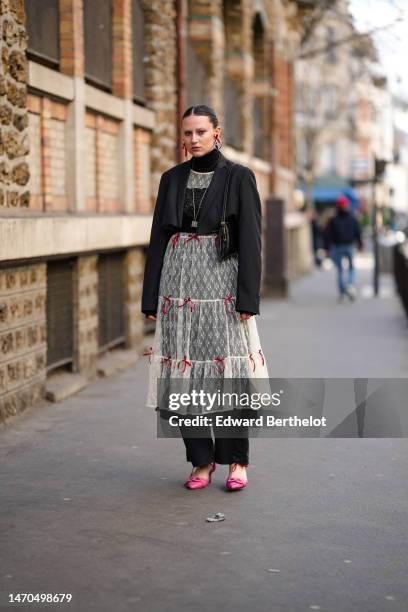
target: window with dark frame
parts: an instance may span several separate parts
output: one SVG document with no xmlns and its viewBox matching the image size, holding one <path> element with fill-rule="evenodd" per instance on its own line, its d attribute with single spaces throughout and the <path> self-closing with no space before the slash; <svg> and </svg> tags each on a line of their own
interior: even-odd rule
<svg viewBox="0 0 408 612">
<path fill-rule="evenodd" d="M 112 90 L 112 0 L 87 0 L 83 3 L 85 51 L 85 77 L 87 82 L 108 91 Z"/>
<path fill-rule="evenodd" d="M 142 104 L 146 104 L 145 70 L 145 60 L 146 58 L 144 40 L 145 40 L 144 23 L 144 14 L 139 0 L 132 0 L 132 34 L 133 56 L 133 93 L 134 101 Z"/>
<path fill-rule="evenodd" d="M 326 119 L 333 119 L 336 117 L 338 104 L 337 87 L 334 85 L 327 85 L 323 87 L 322 91 L 324 102 L 324 111 Z"/>
<path fill-rule="evenodd" d="M 46 320 L 47 326 L 47 372 L 62 366 L 68 366 L 72 367 L 74 350 L 73 287 L 73 276 L 75 259 L 48 261 L 47 266 Z"/>
<path fill-rule="evenodd" d="M 228 69 L 228 57 L 240 51 L 237 43 L 234 39 L 233 33 L 239 31 L 241 16 L 241 11 L 239 3 L 234 0 L 223 0 L 223 17 L 225 40 L 225 51 L 224 60 L 226 68 L 223 81 L 225 128 L 224 132 L 226 144 L 238 150 L 242 149 L 241 110 L 242 106 L 241 101 L 241 90 L 239 81 L 233 78 Z"/>
<path fill-rule="evenodd" d="M 328 26 L 326 33 L 326 61 L 331 64 L 337 63 L 337 50 L 335 46 L 335 41 L 336 41 L 334 28 Z"/>
<path fill-rule="evenodd" d="M 53 68 L 58 68 L 60 61 L 59 36 L 59 4 L 58 0 L 25 0 L 24 5 L 26 17 L 26 27 L 28 38 L 28 43 L 27 54 L 28 58 Z"/>
<path fill-rule="evenodd" d="M 337 174 L 337 141 L 330 141 L 325 144 L 322 148 L 321 155 L 322 153 L 322 161 L 323 173 L 329 175 L 333 175 Z"/>
<path fill-rule="evenodd" d="M 242 148 L 242 134 L 240 120 L 240 114 L 238 111 L 241 107 L 241 94 L 235 81 L 230 77 L 228 73 L 224 73 L 224 93 L 225 115 L 225 140 L 228 145 L 239 150 Z"/>
<path fill-rule="evenodd" d="M 264 29 L 261 17 L 258 12 L 253 20 L 252 31 L 253 42 L 252 45 L 252 53 L 254 61 L 254 77 L 256 81 L 264 82 L 266 75 L 266 69 L 264 53 Z M 255 96 L 253 102 L 253 141 L 254 153 L 257 158 L 265 158 L 265 121 L 264 100 L 262 96 Z"/>
<path fill-rule="evenodd" d="M 210 101 L 208 93 L 208 77 L 206 69 L 202 61 L 197 54 L 190 38 L 187 37 L 186 47 L 187 87 L 187 107 L 204 103 L 205 104 L 210 104 Z"/>
<path fill-rule="evenodd" d="M 98 257 L 98 297 L 99 331 L 99 351 L 102 352 L 119 345 L 123 345 L 125 341 L 124 298 L 124 254 L 121 252 L 101 254 Z"/>
</svg>

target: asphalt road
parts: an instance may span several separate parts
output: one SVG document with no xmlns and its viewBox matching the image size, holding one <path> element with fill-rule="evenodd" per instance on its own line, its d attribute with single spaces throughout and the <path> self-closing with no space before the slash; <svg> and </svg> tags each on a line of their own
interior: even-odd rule
<svg viewBox="0 0 408 612">
<path fill-rule="evenodd" d="M 144 407 L 147 366 L 142 359 L 136 366 L 112 378 L 100 380 L 59 405 L 46 403 L 29 410 L 0 431 L 0 597 L 5 610 L 8 593 L 72 593 L 72 603 L 20 606 L 23 611 L 40 609 L 111 612 L 149 611 L 298 612 L 306 610 L 376 612 L 408 610 L 407 491 L 408 446 L 406 439 L 251 439 L 250 448 L 249 486 L 243 492 L 225 492 L 226 466 L 217 466 L 211 486 L 202 491 L 187 491 L 182 485 L 191 468 L 186 464 L 183 441 L 157 439 L 154 413 Z M 333 270 L 322 270 L 296 283 L 289 300 L 263 301 L 258 326 L 271 377 L 405 376 L 408 368 L 408 328 L 403 312 L 393 293 L 391 279 L 384 279 L 380 298 L 371 298 L 369 260 L 360 257 L 357 302 L 337 304 Z M 225 522 L 207 523 L 206 517 L 219 511 L 226 515 Z"/>
</svg>

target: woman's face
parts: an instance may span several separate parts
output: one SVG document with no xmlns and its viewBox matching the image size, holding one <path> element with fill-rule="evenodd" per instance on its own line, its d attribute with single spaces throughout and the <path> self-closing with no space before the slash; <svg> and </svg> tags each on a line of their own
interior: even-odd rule
<svg viewBox="0 0 408 612">
<path fill-rule="evenodd" d="M 214 128 L 208 116 L 191 115 L 186 117 L 182 121 L 182 138 L 183 142 L 186 146 L 188 152 L 195 157 L 199 157 L 206 154 L 214 148 L 214 138 L 220 134 L 220 127 Z"/>
</svg>

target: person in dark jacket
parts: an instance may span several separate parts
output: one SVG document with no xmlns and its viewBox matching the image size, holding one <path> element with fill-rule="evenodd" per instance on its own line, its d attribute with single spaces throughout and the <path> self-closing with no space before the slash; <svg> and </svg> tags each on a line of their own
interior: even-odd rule
<svg viewBox="0 0 408 612">
<path fill-rule="evenodd" d="M 353 262 L 354 244 L 357 243 L 360 251 L 363 247 L 360 227 L 357 220 L 350 210 L 350 203 L 348 199 L 345 195 L 340 195 L 336 201 L 336 215 L 329 220 L 324 231 L 324 241 L 327 254 L 330 255 L 337 269 L 337 281 L 340 301 L 347 295 L 350 300 L 354 300 L 356 296 L 354 284 L 354 266 Z M 346 283 L 344 276 L 345 272 L 343 264 L 344 259 L 348 261 L 348 278 Z"/>
<path fill-rule="evenodd" d="M 197 381 L 200 387 L 211 379 L 220 380 L 220 387 L 225 379 L 269 379 L 266 362 L 261 348 L 254 315 L 259 314 L 261 268 L 261 205 L 254 172 L 241 164 L 234 164 L 221 154 L 220 126 L 213 110 L 204 104 L 186 109 L 181 122 L 181 134 L 186 157 L 190 154 L 190 159 L 162 173 L 153 219 L 145 267 L 141 310 L 147 317 L 156 321 L 155 337 L 148 353 L 150 365 L 147 405 L 162 414 L 179 408 L 171 403 L 181 380 Z M 214 428 L 214 443 L 211 436 L 211 426 L 206 428 L 202 437 L 193 436 L 190 429 L 180 426 L 186 449 L 186 458 L 194 467 L 185 485 L 189 490 L 207 487 L 217 463 L 229 465 L 229 476 L 226 483 L 227 490 L 241 489 L 247 485 L 246 469 L 248 462 L 248 437 L 234 432 L 228 437 Z M 232 240 L 236 247 L 227 259 L 220 260 L 217 250 L 218 232 L 223 211 L 224 193 L 227 194 L 225 220 L 230 223 Z M 191 406 L 192 414 L 204 408 L 201 404 L 197 407 Z M 228 172 L 230 187 L 226 190 Z"/>
</svg>

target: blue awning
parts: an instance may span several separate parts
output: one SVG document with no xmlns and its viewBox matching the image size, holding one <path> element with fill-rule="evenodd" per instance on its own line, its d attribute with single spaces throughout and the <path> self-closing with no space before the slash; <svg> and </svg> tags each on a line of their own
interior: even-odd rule
<svg viewBox="0 0 408 612">
<path fill-rule="evenodd" d="M 344 180 L 338 177 L 329 177 L 324 179 L 325 178 L 316 179 L 312 191 L 312 198 L 315 203 L 323 203 L 334 204 L 339 196 L 344 195 L 350 200 L 352 209 L 356 209 L 358 205 L 359 201 L 357 194 L 351 185 Z M 303 183 L 299 187 L 304 193 L 306 190 L 304 183 Z"/>
</svg>

